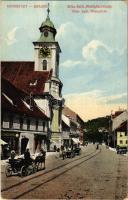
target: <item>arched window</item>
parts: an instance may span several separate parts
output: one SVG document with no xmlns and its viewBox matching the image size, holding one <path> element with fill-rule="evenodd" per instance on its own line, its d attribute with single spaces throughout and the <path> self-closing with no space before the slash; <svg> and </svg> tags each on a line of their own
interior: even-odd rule
<svg viewBox="0 0 128 200">
<path fill-rule="evenodd" d="M 43 66 L 43 70 L 47 70 L 47 60 L 43 60 L 43 64 L 42 62 Z"/>
</svg>

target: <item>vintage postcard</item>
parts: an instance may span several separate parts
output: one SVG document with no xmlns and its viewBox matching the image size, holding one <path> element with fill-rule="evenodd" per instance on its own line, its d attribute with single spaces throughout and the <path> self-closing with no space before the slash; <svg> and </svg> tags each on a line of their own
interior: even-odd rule
<svg viewBox="0 0 128 200">
<path fill-rule="evenodd" d="M 128 199 L 128 139 L 127 74 L 127 13 L 128 1 L 124 0 L 113 1 L 109 0 L 55 1 L 21 0 L 3 0 L 0 4 L 0 21 L 1 33 L 0 37 L 1 55 L 1 136 L 0 143 L 1 165 L 1 199 L 75 199 L 98 200 L 124 200 Z"/>
</svg>

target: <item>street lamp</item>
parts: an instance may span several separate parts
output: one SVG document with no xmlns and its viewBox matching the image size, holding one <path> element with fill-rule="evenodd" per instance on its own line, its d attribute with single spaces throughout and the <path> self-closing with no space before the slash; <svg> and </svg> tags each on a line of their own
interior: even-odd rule
<svg viewBox="0 0 128 200">
<path fill-rule="evenodd" d="M 16 137 L 17 138 L 19 138 L 19 134 L 17 132 Z"/>
</svg>

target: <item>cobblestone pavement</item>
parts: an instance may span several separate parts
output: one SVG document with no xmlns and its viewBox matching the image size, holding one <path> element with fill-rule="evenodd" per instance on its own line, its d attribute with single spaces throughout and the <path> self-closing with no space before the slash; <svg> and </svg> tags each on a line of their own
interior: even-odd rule
<svg viewBox="0 0 128 200">
<path fill-rule="evenodd" d="M 19 195 L 18 199 L 80 199 L 90 199 L 94 200 L 98 199 L 113 200 L 121 200 L 128 199 L 128 184 L 127 186 L 128 180 L 128 157 L 121 155 L 117 155 L 116 152 L 110 150 L 105 148 L 105 146 L 101 146 L 101 151 L 95 155 L 89 156 L 93 152 L 95 151 L 95 147 L 92 145 L 88 145 L 88 147 L 83 149 L 82 155 L 76 157 L 72 159 L 68 159 L 62 160 L 56 155 L 49 156 L 47 160 L 47 169 L 36 173 L 31 176 L 31 178 L 37 175 L 39 175 L 36 179 L 32 179 L 29 183 L 25 182 L 17 189 L 17 191 L 20 190 L 21 195 Z M 2 177 L 2 189 L 24 180 L 30 179 L 30 177 L 21 178 L 16 176 L 14 177 L 6 178 L 3 172 Z M 2 193 L 3 198 L 9 198 L 13 199 L 12 196 L 15 197 L 17 192 L 12 188 L 10 192 L 6 191 Z M 61 164 L 65 164 L 64 168 L 58 168 L 55 172 L 44 174 L 47 171 L 58 166 L 63 165 Z M 72 161 L 75 162 L 71 164 L 65 165 L 68 163 Z M 84 158 L 77 160 L 85 155 L 86 159 Z M 25 192 L 25 188 L 29 188 L 27 192 Z M 30 188 L 33 187 L 33 189 Z"/>
</svg>

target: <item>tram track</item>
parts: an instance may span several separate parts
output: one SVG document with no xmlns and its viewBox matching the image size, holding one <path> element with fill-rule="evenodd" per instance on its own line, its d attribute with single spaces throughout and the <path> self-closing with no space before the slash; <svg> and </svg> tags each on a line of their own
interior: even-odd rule
<svg viewBox="0 0 128 200">
<path fill-rule="evenodd" d="M 28 181 L 36 178 L 43 175 L 53 171 L 60 168 L 65 166 L 70 163 L 75 162 L 73 161 L 79 160 L 83 158 L 91 155 L 96 152 L 96 150 L 88 154 L 86 154 L 78 158 L 74 159 L 71 161 L 67 162 L 63 164 L 53 168 L 46 171 L 42 174 L 39 173 L 42 171 L 37 172 L 37 176 L 36 174 L 32 176 L 30 175 L 29 179 L 28 177 L 24 177 L 24 180 L 22 180 L 19 182 L 8 187 L 2 189 L 1 192 L 6 191 L 9 189 L 13 188 L 14 187 L 22 184 L 23 183 L 28 182 Z"/>
<path fill-rule="evenodd" d="M 1 191 L 2 196 L 5 196 L 6 199 L 9 194 L 12 196 L 11 199 L 17 199 L 43 185 L 53 180 L 67 172 L 72 169 L 91 159 L 96 156 L 100 153 L 100 150 L 98 150 L 80 157 L 71 161 L 72 162 L 67 162 L 63 164 L 51 169 L 47 171 L 42 174 L 39 173 L 39 174 L 33 177 L 31 177 L 28 179 L 22 181 L 16 184 L 12 185 L 9 187 L 5 188 L 2 190 Z M 20 188 L 22 191 L 24 192 L 20 192 Z M 39 178 L 40 176 L 40 180 Z"/>
</svg>

